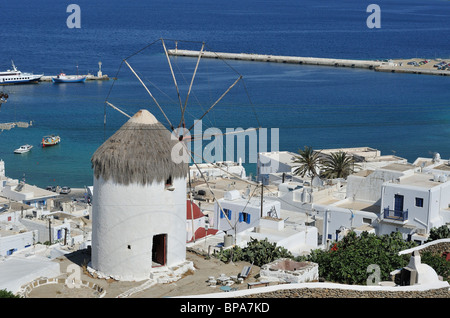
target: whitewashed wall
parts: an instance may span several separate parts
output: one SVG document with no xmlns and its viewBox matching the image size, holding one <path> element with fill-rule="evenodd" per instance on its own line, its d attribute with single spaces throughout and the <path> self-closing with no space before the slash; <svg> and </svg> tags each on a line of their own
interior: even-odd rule
<svg viewBox="0 0 450 318">
<path fill-rule="evenodd" d="M 91 267 L 102 274 L 122 280 L 142 280 L 149 277 L 152 267 L 152 254 L 153 236 L 159 234 L 167 234 L 166 251 L 166 265 L 171 266 L 182 263 L 186 257 L 186 184 L 185 179 L 178 178 L 173 180 L 173 191 L 166 190 L 163 182 L 144 186 L 135 183 L 127 186 L 120 185 L 112 181 L 94 178 L 94 196 L 92 214 L 92 260 Z"/>
<path fill-rule="evenodd" d="M 9 250 L 13 250 L 20 251 L 29 246 L 31 246 L 36 243 L 35 238 L 37 235 L 37 230 L 33 231 L 29 231 L 6 236 L 0 236 L 0 256 L 6 256 Z"/>
</svg>

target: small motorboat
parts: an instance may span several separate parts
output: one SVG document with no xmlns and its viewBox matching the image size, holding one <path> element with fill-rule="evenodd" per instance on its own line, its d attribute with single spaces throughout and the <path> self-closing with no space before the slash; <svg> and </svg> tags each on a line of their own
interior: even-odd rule
<svg viewBox="0 0 450 318">
<path fill-rule="evenodd" d="M 43 137 L 42 142 L 41 141 L 42 147 L 44 147 L 51 146 L 59 144 L 61 140 L 59 136 L 51 135 L 52 136 L 47 136 Z"/>
<path fill-rule="evenodd" d="M 14 150 L 14 153 L 19 154 L 25 153 L 30 151 L 33 147 L 34 146 L 30 145 L 26 144 L 27 145 L 23 145 L 18 148 Z"/>
</svg>

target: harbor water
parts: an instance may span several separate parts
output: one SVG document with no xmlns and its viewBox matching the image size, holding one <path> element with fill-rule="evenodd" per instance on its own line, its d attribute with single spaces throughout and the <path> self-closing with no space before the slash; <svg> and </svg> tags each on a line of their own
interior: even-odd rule
<svg viewBox="0 0 450 318">
<path fill-rule="evenodd" d="M 41 83 L 0 87 L 10 98 L 0 109 L 0 122 L 33 122 L 29 128 L 15 128 L 0 132 L 0 157 L 5 163 L 6 175 L 43 187 L 50 185 L 81 187 L 92 184 L 93 180 L 90 158 L 97 148 L 126 121 L 127 117 L 105 105 L 106 99 L 130 115 L 142 108 L 148 109 L 167 127 L 166 119 L 131 71 L 122 61 L 150 43 L 155 43 L 127 60 L 148 86 L 170 120 L 177 125 L 180 119 L 180 107 L 178 97 L 160 39 L 172 50 L 177 38 L 179 49 L 200 50 L 202 41 L 206 41 L 208 51 L 351 59 L 450 58 L 450 42 L 446 40 L 450 30 L 450 5 L 447 1 L 432 0 L 427 2 L 412 0 L 408 4 L 379 1 L 382 20 L 380 29 L 369 29 L 366 24 L 368 2 L 355 0 L 343 2 L 330 1 L 230 1 L 219 3 L 204 0 L 194 1 L 83 1 L 76 1 L 81 9 L 81 29 L 71 29 L 66 26 L 68 1 L 16 1 L 3 4 L 0 16 L 2 23 L 1 37 L 6 45 L 0 46 L 0 70 L 10 69 L 11 58 L 20 71 L 49 75 L 61 73 L 74 74 L 78 65 L 81 74 L 96 74 L 100 60 L 103 73 L 116 80 L 66 84 Z M 437 151 L 444 160 L 450 159 L 450 77 L 376 72 L 370 70 L 242 61 L 205 59 L 200 62 L 187 108 L 186 123 L 188 127 L 205 112 L 240 75 L 244 77 L 202 120 L 203 129 L 212 128 L 216 129 L 261 127 L 279 129 L 278 149 L 295 152 L 307 145 L 316 149 L 367 146 L 414 161 L 418 157 L 430 157 Z M 196 60 L 188 57 L 171 57 L 172 64 L 184 103 Z M 58 133 L 62 142 L 55 147 L 40 148 L 42 136 Z M 35 147 L 29 153 L 18 155 L 12 152 L 22 144 L 31 144 Z M 254 164 L 246 164 L 250 174 L 255 172 Z"/>
</svg>

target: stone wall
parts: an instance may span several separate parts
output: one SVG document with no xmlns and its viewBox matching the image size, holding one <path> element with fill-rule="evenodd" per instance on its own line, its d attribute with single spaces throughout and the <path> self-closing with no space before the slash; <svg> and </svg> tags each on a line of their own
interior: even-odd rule
<svg viewBox="0 0 450 318">
<path fill-rule="evenodd" d="M 426 252 L 430 252 L 434 254 L 441 254 L 444 252 L 450 252 L 450 242 L 444 242 L 428 246 L 418 251 L 421 253 Z"/>
<path fill-rule="evenodd" d="M 450 298 L 450 292 L 448 287 L 435 289 L 424 291 L 366 291 L 342 289 L 322 288 L 312 288 L 288 289 L 266 292 L 268 293 L 257 293 L 243 296 L 242 298 Z"/>
</svg>

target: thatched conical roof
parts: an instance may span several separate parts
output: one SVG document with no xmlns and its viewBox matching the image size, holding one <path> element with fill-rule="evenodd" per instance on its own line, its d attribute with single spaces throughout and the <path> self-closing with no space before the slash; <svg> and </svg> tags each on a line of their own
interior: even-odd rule
<svg viewBox="0 0 450 318">
<path fill-rule="evenodd" d="M 105 180 L 112 178 L 115 182 L 125 185 L 136 182 L 144 185 L 150 184 L 154 181 L 161 182 L 166 181 L 169 177 L 176 178 L 183 178 L 187 176 L 188 170 L 187 163 L 175 163 L 171 157 L 172 149 L 179 141 L 173 138 L 171 133 L 147 110 L 140 110 L 131 118 L 115 133 L 99 147 L 93 155 L 91 161 L 95 178 L 101 177 Z"/>
</svg>

